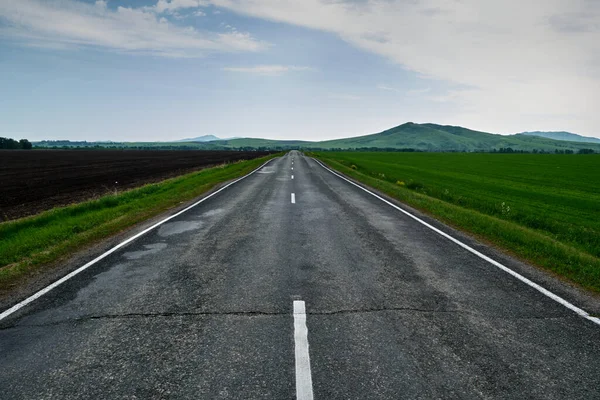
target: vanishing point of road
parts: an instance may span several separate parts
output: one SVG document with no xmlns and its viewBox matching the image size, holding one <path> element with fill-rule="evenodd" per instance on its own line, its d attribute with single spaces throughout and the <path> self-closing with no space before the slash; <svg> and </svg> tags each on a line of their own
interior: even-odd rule
<svg viewBox="0 0 600 400">
<path fill-rule="evenodd" d="M 0 321 L 0 399 L 6 399 L 366 399 L 600 399 L 600 325 L 584 317 L 430 228 L 340 177 L 298 152 L 291 152 L 130 242 Z M 518 270 L 520 263 L 463 235 L 460 240 L 507 266 Z M 426 221 L 454 237 L 458 232 L 430 219 Z"/>
</svg>

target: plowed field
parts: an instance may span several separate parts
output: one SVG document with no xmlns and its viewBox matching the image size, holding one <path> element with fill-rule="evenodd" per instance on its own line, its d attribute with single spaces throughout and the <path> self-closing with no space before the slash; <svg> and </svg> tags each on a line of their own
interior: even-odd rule
<svg viewBox="0 0 600 400">
<path fill-rule="evenodd" d="M 82 201 L 172 177 L 222 163 L 256 158 L 268 154 L 268 152 L 214 151 L 194 151 L 80 150 L 53 150 L 25 151 L 1 150 L 0 155 L 0 220 L 8 220 L 34 214 L 56 207 Z"/>
</svg>

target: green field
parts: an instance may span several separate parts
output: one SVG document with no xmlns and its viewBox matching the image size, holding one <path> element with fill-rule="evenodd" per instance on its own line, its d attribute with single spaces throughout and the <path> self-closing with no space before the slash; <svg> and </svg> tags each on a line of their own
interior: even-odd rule
<svg viewBox="0 0 600 400">
<path fill-rule="evenodd" d="M 210 190 L 218 184 L 246 174 L 276 155 L 246 161 L 242 161 L 205 169 L 158 183 L 146 185 L 135 189 L 70 206 L 54 209 L 31 217 L 0 223 L 0 293 L 5 292 L 43 271 L 47 266 L 97 242 L 192 199 Z"/>
<path fill-rule="evenodd" d="M 386 193 L 458 227 L 505 248 L 517 255 L 566 277 L 588 288 L 600 291 L 600 155 L 485 154 L 451 153 L 391 153 L 323 152 L 314 154 L 333 167 Z"/>
</svg>

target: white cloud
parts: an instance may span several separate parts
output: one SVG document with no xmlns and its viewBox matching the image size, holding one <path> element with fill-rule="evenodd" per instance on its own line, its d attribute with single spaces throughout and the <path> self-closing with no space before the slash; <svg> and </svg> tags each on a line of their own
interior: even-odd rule
<svg viewBox="0 0 600 400">
<path fill-rule="evenodd" d="M 412 89 L 407 91 L 406 93 L 409 95 L 419 95 L 427 93 L 431 91 L 431 88 L 422 88 L 420 89 Z"/>
<path fill-rule="evenodd" d="M 379 84 L 375 87 L 378 89 L 386 91 L 390 91 L 402 94 L 413 95 L 418 95 L 427 93 L 431 91 L 431 88 L 412 89 L 408 90 L 403 90 L 387 85 L 383 84 Z"/>
<path fill-rule="evenodd" d="M 588 0 L 505 0 L 465 0 L 457 1 L 417 0 L 405 1 L 371 0 L 209 0 L 216 6 L 247 15 L 331 32 L 357 47 L 383 56 L 420 75 L 451 83 L 460 88 L 452 94 L 465 115 L 456 115 L 487 126 L 512 128 L 509 122 L 530 116 L 567 114 L 580 121 L 579 126 L 600 131 L 600 58 L 600 2 Z"/>
<path fill-rule="evenodd" d="M 275 65 L 256 65 L 258 66 L 244 67 L 224 67 L 223 70 L 225 71 L 232 72 L 247 73 L 261 75 L 265 75 L 274 76 L 281 75 L 288 72 L 297 71 L 309 71 L 314 69 L 304 66 L 297 66 Z"/>
<path fill-rule="evenodd" d="M 258 41 L 246 33 L 237 32 L 219 33 L 201 32 L 193 28 L 176 26 L 144 8 L 135 9 L 122 7 L 112 10 L 106 7 L 106 1 L 98 1 L 94 4 L 87 4 L 71 0 L 0 0 L 0 21 L 6 22 L 0 28 L 0 35 L 17 39 L 30 46 L 61 48 L 61 46 L 68 47 L 95 46 L 118 51 L 142 53 L 170 57 L 197 57 L 209 52 L 261 51 L 269 46 L 265 43 Z M 167 6 L 181 8 L 188 3 L 184 0 L 172 1 Z"/>
<path fill-rule="evenodd" d="M 200 0 L 159 0 L 154 7 L 157 13 L 170 12 L 181 9 L 196 8 L 207 5 L 207 2 Z"/>
<path fill-rule="evenodd" d="M 402 91 L 396 88 L 386 85 L 382 84 L 378 84 L 377 87 L 377 89 L 388 91 L 394 91 L 392 92 L 402 93 Z"/>
<path fill-rule="evenodd" d="M 348 94 L 330 93 L 327 98 L 338 100 L 352 101 L 356 101 L 361 99 L 361 97 L 359 96 Z"/>
<path fill-rule="evenodd" d="M 376 87 L 381 90 L 394 92 L 413 96 L 427 93 L 431 91 L 431 88 L 412 89 L 408 90 L 402 90 L 388 85 L 382 84 L 378 84 Z"/>
</svg>

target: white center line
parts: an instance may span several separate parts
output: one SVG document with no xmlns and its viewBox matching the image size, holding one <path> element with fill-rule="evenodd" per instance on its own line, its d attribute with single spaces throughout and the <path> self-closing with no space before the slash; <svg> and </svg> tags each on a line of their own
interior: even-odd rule
<svg viewBox="0 0 600 400">
<path fill-rule="evenodd" d="M 295 168 L 291 167 L 291 171 L 292 170 Z"/>
<path fill-rule="evenodd" d="M 309 348 L 307 336 L 308 330 L 306 323 L 306 319 L 305 302 L 300 300 L 295 300 L 293 303 L 294 329 L 295 357 L 296 387 L 296 396 L 297 400 L 313 400 L 313 391 L 310 365 Z"/>
<path fill-rule="evenodd" d="M 294 179 L 294 175 L 291 175 L 291 179 L 293 180 Z"/>
<path fill-rule="evenodd" d="M 293 193 L 291 193 L 291 203 L 294 204 L 295 204 L 295 194 Z"/>
</svg>

